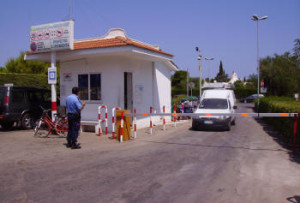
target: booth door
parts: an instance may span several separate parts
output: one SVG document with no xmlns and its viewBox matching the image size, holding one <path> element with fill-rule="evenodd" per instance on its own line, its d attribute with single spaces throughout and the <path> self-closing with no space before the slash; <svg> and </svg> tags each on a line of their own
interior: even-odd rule
<svg viewBox="0 0 300 203">
<path fill-rule="evenodd" d="M 133 111 L 133 90 L 132 77 L 132 73 L 130 72 L 124 72 L 124 108 L 130 110 L 132 113 Z"/>
</svg>

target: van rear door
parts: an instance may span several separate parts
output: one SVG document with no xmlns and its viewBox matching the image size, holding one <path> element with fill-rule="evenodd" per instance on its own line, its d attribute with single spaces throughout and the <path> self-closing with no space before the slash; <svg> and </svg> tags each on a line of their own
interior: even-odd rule
<svg viewBox="0 0 300 203">
<path fill-rule="evenodd" d="M 10 93 L 9 110 L 13 119 L 15 120 L 19 120 L 23 112 L 23 111 L 27 109 L 27 103 L 25 99 L 25 93 L 24 89 L 20 88 L 12 88 Z"/>
<path fill-rule="evenodd" d="M 0 116 L 1 114 L 2 116 L 5 111 L 6 106 L 5 105 L 5 101 L 7 94 L 6 96 L 7 88 L 5 87 L 0 87 Z"/>
</svg>

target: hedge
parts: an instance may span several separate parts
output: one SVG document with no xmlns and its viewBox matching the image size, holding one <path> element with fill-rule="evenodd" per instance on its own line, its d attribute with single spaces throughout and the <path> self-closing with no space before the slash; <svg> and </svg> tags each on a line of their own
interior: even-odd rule
<svg viewBox="0 0 300 203">
<path fill-rule="evenodd" d="M 234 90 L 236 98 L 244 98 L 256 93 L 257 93 L 257 89 L 252 87 L 248 87 L 238 88 L 236 87 Z"/>
<path fill-rule="evenodd" d="M 264 113 L 298 113 L 300 116 L 300 102 L 295 101 L 293 98 L 283 97 L 265 97 L 261 99 L 260 98 L 259 112 Z M 293 140 L 293 138 L 294 118 L 264 118 L 267 122 L 268 123 L 273 126 L 275 130 L 279 132 L 282 137 L 289 143 L 291 144 Z M 300 135 L 299 128 L 300 120 L 298 116 L 298 118 L 297 143 L 300 144 Z"/>
<path fill-rule="evenodd" d="M 50 89 L 50 85 L 48 83 L 48 79 L 47 75 L 35 74 L 29 74 L 11 73 L 0 73 L 0 85 L 2 86 L 7 83 L 12 83 L 16 86 L 27 86 L 39 88 L 45 88 Z M 57 91 L 59 94 L 59 84 L 57 86 Z M 57 80 L 59 81 L 59 77 Z"/>
</svg>

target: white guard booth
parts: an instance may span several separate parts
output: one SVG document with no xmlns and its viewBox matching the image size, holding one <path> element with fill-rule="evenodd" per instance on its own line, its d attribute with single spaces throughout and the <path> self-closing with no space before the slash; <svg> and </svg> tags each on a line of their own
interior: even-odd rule
<svg viewBox="0 0 300 203">
<path fill-rule="evenodd" d="M 82 113 L 82 121 L 97 121 L 97 109 L 99 105 L 107 105 L 108 109 L 109 131 L 111 131 L 111 109 L 114 107 L 121 107 L 122 109 L 137 110 L 137 113 L 149 113 L 151 105 L 158 114 L 163 111 L 163 106 L 166 106 L 166 113 L 171 112 L 171 75 L 173 71 L 178 71 L 177 67 L 172 61 L 173 55 L 163 51 L 157 46 L 150 45 L 130 38 L 128 38 L 124 30 L 117 28 L 109 31 L 105 36 L 97 38 L 80 40 L 74 40 L 74 50 L 56 51 L 56 59 L 60 66 L 60 101 L 61 105 L 65 105 L 66 97 L 71 94 L 72 87 L 77 86 L 81 89 L 80 99 L 86 102 L 86 106 Z M 50 52 L 44 52 L 42 53 L 29 53 L 25 55 L 25 60 L 33 60 L 50 62 Z M 149 127 L 149 118 L 137 118 L 137 124 L 138 128 Z M 161 117 L 153 117 L 153 124 L 162 123 Z M 169 116 L 166 121 L 170 120 Z"/>
</svg>

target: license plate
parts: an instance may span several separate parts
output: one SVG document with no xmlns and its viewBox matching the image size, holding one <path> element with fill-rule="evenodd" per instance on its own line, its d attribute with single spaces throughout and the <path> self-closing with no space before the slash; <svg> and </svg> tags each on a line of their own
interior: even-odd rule
<svg viewBox="0 0 300 203">
<path fill-rule="evenodd" d="M 209 120 L 205 120 L 204 123 L 205 124 L 213 124 L 213 121 Z"/>
</svg>

